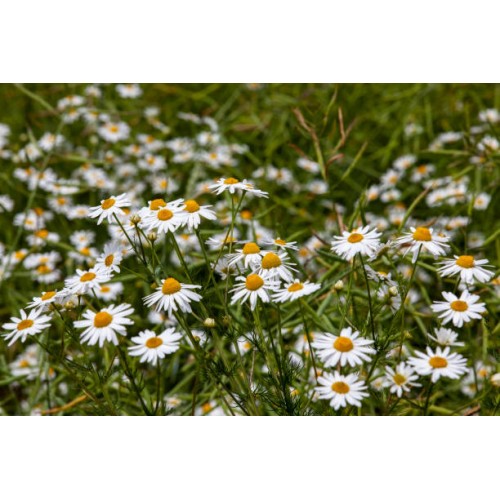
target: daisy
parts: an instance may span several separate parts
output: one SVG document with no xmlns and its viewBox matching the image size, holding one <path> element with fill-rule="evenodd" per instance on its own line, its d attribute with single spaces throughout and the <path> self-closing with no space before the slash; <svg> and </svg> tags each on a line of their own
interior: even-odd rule
<svg viewBox="0 0 500 500">
<path fill-rule="evenodd" d="M 216 220 L 217 218 L 215 212 L 209 209 L 211 205 L 200 206 L 196 201 L 191 199 L 184 202 L 184 213 L 183 211 L 184 218 L 183 225 L 187 225 L 189 230 L 197 229 L 201 222 L 201 217 L 209 220 Z"/>
<path fill-rule="evenodd" d="M 122 122 L 118 122 L 116 123 L 112 122 L 108 122 L 98 128 L 98 134 L 106 141 L 114 143 L 129 138 L 130 128 L 126 123 Z"/>
<path fill-rule="evenodd" d="M 39 297 L 33 297 L 32 302 L 28 304 L 27 308 L 30 309 L 34 308 L 38 308 L 43 311 L 46 311 L 51 303 L 55 302 L 58 297 L 57 291 L 43 291 Z"/>
<path fill-rule="evenodd" d="M 275 239 L 263 239 L 262 244 L 266 246 L 275 245 L 283 249 L 289 249 L 297 251 L 299 250 L 298 246 L 296 241 L 289 242 L 279 237 Z"/>
<path fill-rule="evenodd" d="M 289 283 L 285 284 L 285 288 L 278 290 L 273 297 L 273 299 L 280 303 L 297 300 L 298 298 L 309 295 L 315 292 L 321 288 L 320 284 L 311 283 L 308 281 L 302 282 L 296 278 L 294 281 Z"/>
<path fill-rule="evenodd" d="M 360 407 L 362 399 L 369 395 L 365 392 L 367 388 L 363 381 L 359 380 L 357 374 L 351 374 L 344 376 L 337 371 L 332 374 L 326 373 L 318 378 L 319 387 L 315 388 L 319 395 L 319 399 L 330 399 L 330 406 L 337 410 L 341 407 L 346 407 L 348 404 Z"/>
<path fill-rule="evenodd" d="M 289 257 L 284 251 L 277 253 L 266 251 L 262 259 L 258 264 L 257 268 L 258 270 L 258 274 L 264 277 L 277 278 L 287 282 L 291 282 L 293 278 L 292 272 L 296 271 L 294 268 L 295 264 L 288 263 Z"/>
<path fill-rule="evenodd" d="M 244 245 L 242 249 L 237 249 L 234 253 L 227 256 L 228 260 L 228 264 L 231 266 L 235 266 L 238 262 L 243 261 L 244 267 L 249 268 L 255 269 L 260 263 L 262 259 L 264 253 L 261 249 L 259 245 L 254 242 L 249 242 Z"/>
<path fill-rule="evenodd" d="M 475 260 L 473 256 L 467 255 L 463 255 L 459 256 L 455 255 L 453 259 L 445 259 L 440 264 L 439 274 L 443 277 L 448 276 L 454 276 L 460 273 L 460 280 L 467 284 L 473 284 L 474 280 L 484 283 L 488 282 L 494 275 L 494 273 L 483 268 L 489 261 L 486 259 Z"/>
<path fill-rule="evenodd" d="M 373 348 L 369 347 L 374 341 L 361 338 L 358 331 L 353 332 L 351 326 L 341 330 L 339 336 L 329 333 L 325 333 L 317 335 L 312 345 L 318 352 L 318 356 L 324 364 L 326 368 L 337 365 L 338 362 L 342 367 L 348 364 L 352 367 L 360 365 L 365 361 L 369 361 L 371 355 L 376 352 Z"/>
<path fill-rule="evenodd" d="M 145 361 L 155 365 L 158 363 L 158 359 L 163 359 L 167 354 L 171 354 L 179 349 L 179 341 L 183 336 L 179 333 L 175 332 L 175 328 L 168 328 L 158 335 L 156 335 L 153 331 L 149 330 L 142 331 L 136 336 L 130 339 L 137 345 L 128 348 L 129 354 L 132 356 L 141 356 L 140 363 Z"/>
<path fill-rule="evenodd" d="M 94 290 L 95 295 L 100 299 L 106 302 L 112 301 L 117 299 L 117 297 L 123 293 L 123 285 L 120 281 L 115 283 L 110 283 L 104 284 Z"/>
<path fill-rule="evenodd" d="M 80 270 L 76 270 L 76 275 L 65 280 L 65 287 L 68 289 L 69 293 L 80 294 L 84 294 L 89 292 L 94 289 L 98 288 L 103 283 L 109 281 L 110 277 L 109 271 L 105 269 L 93 267 L 87 271 Z"/>
<path fill-rule="evenodd" d="M 408 249 L 404 252 L 405 256 L 410 250 L 413 254 L 412 262 L 415 263 L 419 254 L 422 249 L 427 251 L 435 256 L 444 255 L 449 247 L 446 243 L 448 241 L 448 237 L 444 235 L 433 235 L 433 228 L 429 229 L 425 227 L 420 226 L 416 228 L 410 227 L 411 232 L 404 235 L 404 236 L 397 238 L 396 242 L 402 245 L 409 245 Z"/>
<path fill-rule="evenodd" d="M 425 353 L 416 351 L 416 357 L 411 357 L 407 360 L 415 369 L 416 372 L 421 375 L 431 375 L 432 382 L 434 383 L 441 377 L 445 377 L 457 379 L 468 371 L 466 364 L 467 360 L 462 356 L 456 353 L 450 354 L 450 348 L 446 346 L 443 350 L 438 346 L 435 352 L 428 346 Z"/>
<path fill-rule="evenodd" d="M 119 197 L 112 196 L 109 198 L 102 200 L 100 205 L 94 207 L 90 207 L 89 216 L 91 218 L 99 217 L 97 224 L 99 225 L 106 217 L 108 222 L 109 223 L 114 222 L 113 216 L 115 215 L 119 216 L 125 214 L 121 207 L 126 207 L 131 205 L 131 203 L 128 199 L 126 193 L 125 193 L 118 196 Z"/>
<path fill-rule="evenodd" d="M 231 291 L 233 294 L 231 301 L 231 305 L 232 305 L 239 301 L 243 304 L 250 298 L 250 304 L 251 310 L 255 310 L 256 304 L 259 297 L 263 302 L 270 302 L 270 292 L 275 291 L 277 285 L 275 282 L 252 273 L 246 277 L 242 276 L 237 276 L 236 281 L 242 282 L 236 285 Z"/>
<path fill-rule="evenodd" d="M 181 311 L 191 313 L 192 311 L 190 301 L 199 302 L 203 297 L 191 290 L 201 288 L 201 285 L 183 284 L 173 278 L 167 278 L 161 281 L 161 288 L 143 299 L 144 303 L 149 307 L 156 304 L 156 311 L 166 310 L 170 316 L 172 311 L 176 311 L 180 308 Z"/>
<path fill-rule="evenodd" d="M 448 346 L 464 346 L 464 342 L 457 342 L 458 334 L 452 330 L 447 328 L 442 327 L 435 332 L 435 336 L 429 335 L 429 337 L 440 345 L 445 347 Z"/>
<path fill-rule="evenodd" d="M 93 345 L 99 343 L 99 347 L 103 347 L 104 341 L 111 341 L 114 345 L 118 345 L 117 333 L 124 336 L 126 335 L 126 325 L 132 325 L 134 322 L 128 317 L 135 311 L 128 303 L 124 303 L 117 306 L 111 305 L 96 312 L 87 309 L 83 314 L 84 320 L 74 321 L 75 328 L 85 328 L 81 335 L 81 341 Z"/>
<path fill-rule="evenodd" d="M 336 241 L 332 241 L 332 245 L 331 249 L 337 253 L 341 257 L 347 260 L 354 259 L 355 255 L 360 254 L 372 257 L 380 246 L 380 238 L 381 234 L 374 229 L 370 231 L 370 226 L 364 226 L 350 231 L 343 231 L 342 236 L 333 236 Z"/>
<path fill-rule="evenodd" d="M 150 208 L 143 217 L 142 222 L 147 231 L 155 230 L 161 233 L 175 232 L 184 222 L 183 207 L 179 202 L 183 203 L 183 200 L 177 200 L 168 204 L 161 200 L 153 200 L 151 203 Z M 161 202 L 165 203 L 164 206 Z"/>
<path fill-rule="evenodd" d="M 116 84 L 116 90 L 122 98 L 136 98 L 142 95 L 142 90 L 138 84 Z"/>
<path fill-rule="evenodd" d="M 114 241 L 105 244 L 104 249 L 100 256 L 98 257 L 95 265 L 96 269 L 100 268 L 108 270 L 110 272 L 114 272 L 119 273 L 120 269 L 119 265 L 123 259 L 124 253 L 124 247 L 118 242 Z"/>
<path fill-rule="evenodd" d="M 418 387 L 422 385 L 414 382 L 418 380 L 418 376 L 414 375 L 414 370 L 403 362 L 402 362 L 397 365 L 395 370 L 390 367 L 386 367 L 385 374 L 384 386 L 389 387 L 390 393 L 396 393 L 399 398 L 401 398 L 404 392 L 409 392 L 412 387 Z"/>
<path fill-rule="evenodd" d="M 39 309 L 34 309 L 27 315 L 25 311 L 21 309 L 20 312 L 20 318 L 11 317 L 11 323 L 5 323 L 2 328 L 6 329 L 11 331 L 3 336 L 6 340 L 10 339 L 9 346 L 19 339 L 24 343 L 28 335 L 34 335 L 39 333 L 48 328 L 51 320 L 51 317 L 47 315 L 42 315 L 42 309 L 38 308 Z"/>
<path fill-rule="evenodd" d="M 439 316 L 444 324 L 452 321 L 455 326 L 461 328 L 463 324 L 475 319 L 481 319 L 481 313 L 485 312 L 486 309 L 484 303 L 475 303 L 481 298 L 478 296 L 470 293 L 466 290 L 464 290 L 459 298 L 451 292 L 443 292 L 442 294 L 446 301 L 436 301 L 431 307 L 434 312 L 441 313 Z"/>
<path fill-rule="evenodd" d="M 268 197 L 268 193 L 257 189 L 250 183 L 246 180 L 240 181 L 235 178 L 221 178 L 216 181 L 216 183 L 209 186 L 212 191 L 213 192 L 218 195 L 227 190 L 230 194 L 235 194 L 236 190 L 250 192 L 259 197 Z"/>
</svg>

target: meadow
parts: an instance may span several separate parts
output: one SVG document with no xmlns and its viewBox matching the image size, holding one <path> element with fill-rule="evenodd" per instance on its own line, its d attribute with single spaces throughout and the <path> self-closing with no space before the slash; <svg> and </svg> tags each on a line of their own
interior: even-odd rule
<svg viewBox="0 0 500 500">
<path fill-rule="evenodd" d="M 379 415 L 498 415 L 500 411 L 499 305 L 500 211 L 498 200 L 500 173 L 500 85 L 484 84 L 213 84 L 0 84 L 0 412 L 4 415 Z"/>
</svg>

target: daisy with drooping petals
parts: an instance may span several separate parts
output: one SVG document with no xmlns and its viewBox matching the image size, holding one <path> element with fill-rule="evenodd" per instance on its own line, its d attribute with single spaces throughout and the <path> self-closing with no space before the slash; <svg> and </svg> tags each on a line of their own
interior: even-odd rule
<svg viewBox="0 0 500 500">
<path fill-rule="evenodd" d="M 65 280 L 65 286 L 68 290 L 69 293 L 78 294 L 84 294 L 89 292 L 93 289 L 99 288 L 101 284 L 110 280 L 110 272 L 106 269 L 94 267 L 86 271 L 80 270 L 76 270 L 77 275 L 69 278 Z"/>
<path fill-rule="evenodd" d="M 209 209 L 212 205 L 200 206 L 194 199 L 184 201 L 184 209 L 183 213 L 184 217 L 183 225 L 187 225 L 188 230 L 197 229 L 201 222 L 201 217 L 209 220 L 216 220 L 217 218 L 215 212 Z"/>
<path fill-rule="evenodd" d="M 350 231 L 343 231 L 342 236 L 333 236 L 336 241 L 332 241 L 332 245 L 331 249 L 341 257 L 347 260 L 353 259 L 357 254 L 361 254 L 371 258 L 376 252 L 381 245 L 380 240 L 381 233 L 378 233 L 376 229 L 370 230 L 369 226 L 363 226 L 348 232 Z"/>
<path fill-rule="evenodd" d="M 474 280 L 482 283 L 486 283 L 494 276 L 493 272 L 485 269 L 482 267 L 490 262 L 486 259 L 475 260 L 473 256 L 467 255 L 463 255 L 459 256 L 455 255 L 453 259 L 445 259 L 440 264 L 439 274 L 443 277 L 450 276 L 454 276 L 460 273 L 460 280 L 467 284 L 473 284 Z"/>
<path fill-rule="evenodd" d="M 102 200 L 100 205 L 90 208 L 89 215 L 90 218 L 94 218 L 99 217 L 97 222 L 98 226 L 106 217 L 108 223 L 114 222 L 114 215 L 119 216 L 124 214 L 124 211 L 120 208 L 130 206 L 131 202 L 127 199 L 127 195 L 128 194 L 124 193 L 116 197 L 112 196 L 109 198 Z"/>
<path fill-rule="evenodd" d="M 270 292 L 275 291 L 277 285 L 274 281 L 252 273 L 247 276 L 238 276 L 235 280 L 240 282 L 231 291 L 233 294 L 231 301 L 231 305 L 232 305 L 239 301 L 244 304 L 249 298 L 251 310 L 255 309 L 259 297 L 264 302 L 270 302 Z"/>
<path fill-rule="evenodd" d="M 299 249 L 296 243 L 298 243 L 295 241 L 289 242 L 279 237 L 275 239 L 267 238 L 262 241 L 262 244 L 266 246 L 275 245 L 283 249 L 289 249 L 293 250 L 298 251 Z"/>
<path fill-rule="evenodd" d="M 467 360 L 462 356 L 456 353 L 450 354 L 450 348 L 446 346 L 443 350 L 438 346 L 435 352 L 428 346 L 425 353 L 416 351 L 416 357 L 411 357 L 407 360 L 415 369 L 416 372 L 421 375 L 431 375 L 431 379 L 434 384 L 440 377 L 446 377 L 456 379 L 469 371 L 466 365 Z"/>
<path fill-rule="evenodd" d="M 311 283 L 308 281 L 302 282 L 297 279 L 292 282 L 287 283 L 283 289 L 277 290 L 276 294 L 273 297 L 276 301 L 280 303 L 297 300 L 298 298 L 309 295 L 315 292 L 321 288 L 320 284 Z"/>
<path fill-rule="evenodd" d="M 3 324 L 2 328 L 11 331 L 3 336 L 6 340 L 10 339 L 9 346 L 19 339 L 24 342 L 29 335 L 34 335 L 40 333 L 48 327 L 51 320 L 51 317 L 47 315 L 42 315 L 42 308 L 37 308 L 30 311 L 28 316 L 24 310 L 20 309 L 20 318 L 10 317 L 11 323 L 7 323 Z"/>
<path fill-rule="evenodd" d="M 396 242 L 402 245 L 410 245 L 404 252 L 404 256 L 409 252 L 413 253 L 412 261 L 414 264 L 419 254 L 422 250 L 426 250 L 434 256 L 445 255 L 450 246 L 447 243 L 448 237 L 444 235 L 433 235 L 433 229 L 420 226 L 416 228 L 410 227 L 411 232 L 397 238 Z"/>
<path fill-rule="evenodd" d="M 98 312 L 87 310 L 82 314 L 85 319 L 76 321 L 74 323 L 75 328 L 86 328 L 81 334 L 81 341 L 93 345 L 99 343 L 99 347 L 103 347 L 104 341 L 109 341 L 118 346 L 117 333 L 124 336 L 126 335 L 126 325 L 131 325 L 135 322 L 128 317 L 135 311 L 128 303 L 124 303 L 117 306 L 111 305 L 102 309 Z"/>
<path fill-rule="evenodd" d="M 34 297 L 31 303 L 27 307 L 28 309 L 35 308 L 39 308 L 44 311 L 46 311 L 48 307 L 51 303 L 55 302 L 58 297 L 57 291 L 44 291 L 38 297 Z"/>
<path fill-rule="evenodd" d="M 441 313 L 439 316 L 444 324 L 452 321 L 455 326 L 461 328 L 463 324 L 475 319 L 481 319 L 481 313 L 485 312 L 486 310 L 484 303 L 476 303 L 481 298 L 477 295 L 471 294 L 466 290 L 464 290 L 459 298 L 451 292 L 441 292 L 446 301 L 436 301 L 431 307 L 434 312 Z"/>
<path fill-rule="evenodd" d="M 447 328 L 442 327 L 435 332 L 435 336 L 430 335 L 428 336 L 438 344 L 445 347 L 448 346 L 464 346 L 464 342 L 457 342 L 458 334 L 452 330 Z"/>
<path fill-rule="evenodd" d="M 325 373 L 318 377 L 318 386 L 315 391 L 319 394 L 319 399 L 330 399 L 330 406 L 337 410 L 341 407 L 346 407 L 348 404 L 360 407 L 362 398 L 368 397 L 367 388 L 364 382 L 359 379 L 357 374 L 351 374 L 344 376 L 337 371 L 332 374 Z"/>
<path fill-rule="evenodd" d="M 157 336 L 153 331 L 147 330 L 139 332 L 139 335 L 130 339 L 137 345 L 127 348 L 131 356 L 141 356 L 140 362 L 148 362 L 156 365 L 159 359 L 163 359 L 167 354 L 171 354 L 179 349 L 179 341 L 182 337 L 181 333 L 175 332 L 175 328 L 168 328 Z"/>
<path fill-rule="evenodd" d="M 242 249 L 237 249 L 233 254 L 227 255 L 228 261 L 229 266 L 235 266 L 238 262 L 243 261 L 244 267 L 254 269 L 261 263 L 262 257 L 264 253 L 261 249 L 259 245 L 254 242 L 246 242 Z"/>
<path fill-rule="evenodd" d="M 161 281 L 161 287 L 156 291 L 143 299 L 144 303 L 150 307 L 156 304 L 156 311 L 166 310 L 170 315 L 179 309 L 183 312 L 192 313 L 190 302 L 199 302 L 203 297 L 191 290 L 201 288 L 201 285 L 184 284 L 173 278 L 167 278 Z"/>
<path fill-rule="evenodd" d="M 399 398 L 401 398 L 404 392 L 409 392 L 412 387 L 419 387 L 422 385 L 415 382 L 418 378 L 418 376 L 414 374 L 414 370 L 403 362 L 400 362 L 395 369 L 387 366 L 385 372 L 384 387 L 389 387 L 390 393 L 396 393 Z"/>
<path fill-rule="evenodd" d="M 215 184 L 210 185 L 209 188 L 213 192 L 218 195 L 227 190 L 230 194 L 235 194 L 237 190 L 239 191 L 250 192 L 255 195 L 259 197 L 268 197 L 268 193 L 262 191 L 257 189 L 251 184 L 246 180 L 240 181 L 238 179 L 230 177 L 231 178 L 221 178 L 217 180 Z"/>
<path fill-rule="evenodd" d="M 370 355 L 374 355 L 376 351 L 370 346 L 374 341 L 363 339 L 357 331 L 353 332 L 351 326 L 341 330 L 339 336 L 329 333 L 318 334 L 315 339 L 312 345 L 318 352 L 318 356 L 326 368 L 337 365 L 338 362 L 342 367 L 348 364 L 352 367 L 363 364 L 364 361 L 370 361 Z"/>
<path fill-rule="evenodd" d="M 284 252 L 275 253 L 270 251 L 266 251 L 257 268 L 258 270 L 258 274 L 264 277 L 267 277 L 280 279 L 286 282 L 291 282 L 293 278 L 292 272 L 297 272 L 294 268 L 295 264 L 287 262 L 289 260 L 289 256 Z"/>
</svg>

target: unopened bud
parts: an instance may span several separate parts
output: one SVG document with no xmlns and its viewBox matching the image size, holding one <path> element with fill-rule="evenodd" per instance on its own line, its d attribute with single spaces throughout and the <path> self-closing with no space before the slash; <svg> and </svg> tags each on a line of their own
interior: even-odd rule
<svg viewBox="0 0 500 500">
<path fill-rule="evenodd" d="M 204 327 L 209 328 L 214 328 L 216 323 L 214 318 L 206 318 L 203 323 Z"/>
<path fill-rule="evenodd" d="M 157 237 L 157 233 L 153 232 L 152 232 L 147 235 L 148 240 L 152 242 L 156 241 L 158 236 Z"/>
<path fill-rule="evenodd" d="M 399 293 L 397 287 L 395 286 L 391 286 L 388 290 L 390 296 L 397 297 Z"/>
<path fill-rule="evenodd" d="M 64 304 L 64 308 L 67 310 L 70 310 L 75 309 L 76 305 L 73 301 L 69 300 Z"/>
<path fill-rule="evenodd" d="M 344 285 L 343 281 L 342 280 L 338 280 L 334 285 L 334 289 L 337 291 L 341 291 L 343 289 Z"/>
<path fill-rule="evenodd" d="M 500 387 L 500 372 L 496 372 L 498 373 L 493 374 L 490 379 L 491 384 L 496 387 Z"/>
<path fill-rule="evenodd" d="M 139 215 L 135 214 L 130 217 L 130 222 L 135 225 L 136 225 L 141 222 L 141 217 Z"/>
</svg>

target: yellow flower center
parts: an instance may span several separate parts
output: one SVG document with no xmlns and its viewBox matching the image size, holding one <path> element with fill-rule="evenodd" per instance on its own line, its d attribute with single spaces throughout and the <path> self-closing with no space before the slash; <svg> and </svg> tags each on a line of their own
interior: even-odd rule
<svg viewBox="0 0 500 500">
<path fill-rule="evenodd" d="M 208 403 L 203 404 L 201 408 L 202 408 L 203 413 L 205 413 L 205 414 L 211 411 L 212 410 L 212 406 L 210 402 L 206 402 Z"/>
<path fill-rule="evenodd" d="M 19 367 L 22 368 L 26 368 L 30 366 L 29 362 L 26 360 L 24 359 L 19 362 Z"/>
<path fill-rule="evenodd" d="M 16 251 L 14 255 L 15 255 L 15 258 L 19 260 L 23 258 L 24 258 L 25 254 L 25 252 L 21 250 L 17 250 L 19 251 Z"/>
<path fill-rule="evenodd" d="M 398 373 L 396 373 L 393 377 L 393 381 L 398 385 L 403 385 L 406 381 L 406 377 Z"/>
<path fill-rule="evenodd" d="M 162 293 L 166 295 L 170 295 L 178 292 L 181 290 L 181 286 L 180 282 L 173 278 L 167 278 L 164 282 L 162 286 Z"/>
<path fill-rule="evenodd" d="M 56 295 L 56 292 L 54 291 L 47 291 L 49 292 L 45 292 L 41 297 L 41 300 L 44 301 L 49 300 Z"/>
<path fill-rule="evenodd" d="M 115 255 L 111 254 L 107 256 L 106 257 L 104 261 L 105 265 L 108 267 L 112 265 L 114 261 L 114 256 Z"/>
<path fill-rule="evenodd" d="M 251 291 L 255 291 L 262 287 L 264 285 L 264 281 L 261 277 L 256 274 L 250 274 L 246 279 L 246 285 L 245 283 L 246 289 L 247 289 Z"/>
<path fill-rule="evenodd" d="M 147 340 L 145 344 L 147 348 L 156 348 L 163 344 L 163 340 L 159 337 L 152 337 L 148 339 Z"/>
<path fill-rule="evenodd" d="M 43 239 L 47 238 L 48 234 L 49 234 L 48 230 L 44 229 L 42 229 L 35 232 L 35 236 L 36 236 Z"/>
<path fill-rule="evenodd" d="M 431 233 L 430 233 L 429 229 L 428 229 L 424 227 L 417 227 L 412 235 L 414 240 L 419 241 L 431 241 L 432 239 Z"/>
<path fill-rule="evenodd" d="M 436 368 L 443 368 L 447 367 L 448 363 L 446 359 L 442 357 L 436 356 L 429 359 L 429 363 L 431 367 Z"/>
<path fill-rule="evenodd" d="M 236 184 L 240 182 L 236 179 L 231 177 L 224 180 L 224 184 L 229 185 Z"/>
<path fill-rule="evenodd" d="M 30 319 L 26 319 L 21 321 L 17 324 L 17 329 L 20 331 L 31 327 L 34 323 L 34 321 Z"/>
<path fill-rule="evenodd" d="M 265 269 L 270 269 L 278 267 L 282 264 L 280 257 L 276 254 L 272 252 L 269 252 L 263 257 L 262 262 L 262 268 Z"/>
<path fill-rule="evenodd" d="M 166 202 L 162 199 L 155 199 L 150 202 L 150 207 L 149 205 L 150 210 L 157 210 L 162 207 L 164 207 L 166 206 Z"/>
<path fill-rule="evenodd" d="M 247 220 L 251 220 L 252 218 L 252 212 L 249 210 L 242 210 L 240 213 L 242 219 Z"/>
<path fill-rule="evenodd" d="M 189 212 L 190 213 L 194 213 L 200 210 L 200 207 L 198 203 L 194 200 L 187 200 L 185 203 L 185 211 Z"/>
<path fill-rule="evenodd" d="M 302 283 L 298 282 L 299 283 L 294 283 L 287 288 L 288 291 L 291 292 L 297 292 L 303 289 L 304 287 Z"/>
<path fill-rule="evenodd" d="M 243 255 L 256 254 L 260 252 L 260 248 L 256 243 L 252 242 L 245 244 L 242 250 Z"/>
<path fill-rule="evenodd" d="M 96 278 L 96 274 L 92 272 L 86 272 L 80 277 L 80 281 L 82 282 L 86 282 L 94 280 Z"/>
<path fill-rule="evenodd" d="M 82 255 L 89 256 L 90 254 L 90 249 L 87 247 L 85 247 L 81 249 L 80 252 Z"/>
<path fill-rule="evenodd" d="M 362 234 L 358 233 L 353 233 L 348 236 L 347 241 L 352 244 L 357 243 L 363 240 L 364 238 L 364 236 Z"/>
<path fill-rule="evenodd" d="M 467 310 L 468 308 L 468 304 L 464 301 L 459 300 L 451 302 L 450 307 L 455 311 L 462 312 Z"/>
<path fill-rule="evenodd" d="M 473 256 L 465 255 L 461 255 L 456 261 L 456 265 L 457 265 L 463 268 L 470 268 L 474 267 L 474 260 Z"/>
<path fill-rule="evenodd" d="M 354 347 L 353 343 L 350 338 L 339 336 L 334 342 L 333 347 L 338 351 L 343 352 L 347 352 L 351 351 Z"/>
<path fill-rule="evenodd" d="M 112 289 L 108 286 L 105 285 L 101 287 L 100 290 L 102 293 L 106 293 L 110 291 Z"/>
<path fill-rule="evenodd" d="M 285 245 L 286 243 L 286 241 L 282 239 L 278 238 L 273 241 L 278 245 Z"/>
<path fill-rule="evenodd" d="M 104 210 L 106 210 L 112 207 L 116 202 L 116 200 L 112 198 L 108 198 L 101 203 L 101 208 Z"/>
<path fill-rule="evenodd" d="M 117 133 L 119 129 L 117 125 L 109 125 L 108 128 L 109 131 L 113 133 Z"/>
<path fill-rule="evenodd" d="M 173 213 L 173 212 L 167 209 L 160 209 L 157 214 L 157 218 L 162 221 L 166 221 L 172 218 L 174 214 Z"/>
<path fill-rule="evenodd" d="M 350 389 L 349 385 L 344 382 L 340 381 L 333 383 L 331 387 L 333 391 L 334 391 L 340 394 L 347 394 L 350 390 Z"/>
<path fill-rule="evenodd" d="M 107 326 L 111 323 L 113 319 L 112 315 L 105 311 L 101 311 L 96 314 L 94 318 L 94 326 L 97 328 L 102 328 Z"/>
<path fill-rule="evenodd" d="M 40 274 L 47 274 L 51 272 L 51 268 L 48 266 L 44 264 L 43 264 L 39 266 L 38 265 L 37 272 Z"/>
</svg>

